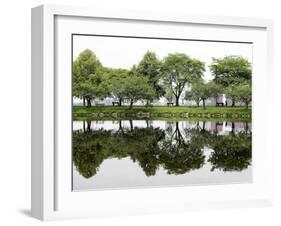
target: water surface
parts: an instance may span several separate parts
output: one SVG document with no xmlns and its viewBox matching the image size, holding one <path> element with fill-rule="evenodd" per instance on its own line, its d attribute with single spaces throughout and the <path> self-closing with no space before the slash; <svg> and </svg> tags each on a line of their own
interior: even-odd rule
<svg viewBox="0 0 281 226">
<path fill-rule="evenodd" d="M 194 121 L 136 120 L 124 120 L 108 121 L 73 121 L 73 190 L 78 191 L 83 190 L 106 189 L 150 187 L 218 184 L 241 183 L 249 183 L 252 179 L 251 154 L 251 123 L 239 122 L 216 122 Z"/>
</svg>

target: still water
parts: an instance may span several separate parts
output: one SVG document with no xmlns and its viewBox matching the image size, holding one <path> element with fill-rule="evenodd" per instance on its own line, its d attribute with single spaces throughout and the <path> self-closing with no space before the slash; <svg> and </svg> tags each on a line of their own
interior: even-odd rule
<svg viewBox="0 0 281 226">
<path fill-rule="evenodd" d="M 123 120 L 113 121 L 108 120 L 104 121 L 73 121 L 73 191 L 101 189 L 133 188 L 146 187 L 198 185 L 239 183 L 251 183 L 252 177 L 251 158 L 252 154 L 251 145 L 251 123 L 239 122 L 221 122 L 185 121 L 139 120 Z"/>
</svg>

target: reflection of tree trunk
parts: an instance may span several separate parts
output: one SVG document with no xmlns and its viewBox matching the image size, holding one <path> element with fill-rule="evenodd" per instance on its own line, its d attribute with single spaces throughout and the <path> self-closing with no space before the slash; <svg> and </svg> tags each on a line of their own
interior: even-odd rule
<svg viewBox="0 0 281 226">
<path fill-rule="evenodd" d="M 85 120 L 83 120 L 83 132 L 87 131 L 86 130 L 85 125 Z"/>
<path fill-rule="evenodd" d="M 149 128 L 149 124 L 148 120 L 146 120 L 146 124 L 147 128 Z"/>
<path fill-rule="evenodd" d="M 87 121 L 87 131 L 90 132 L 91 128 L 91 121 Z"/>
<path fill-rule="evenodd" d="M 202 130 L 206 131 L 205 130 L 205 126 L 206 122 L 204 120 L 203 122 L 203 126 Z"/>
<path fill-rule="evenodd" d="M 183 138 L 180 131 L 179 127 L 179 123 L 177 120 L 176 124 L 176 128 L 174 133 L 175 135 L 175 139 L 178 144 L 181 144 L 183 140 Z"/>
<path fill-rule="evenodd" d="M 133 130 L 133 121 L 131 120 L 129 120 L 130 124 L 130 128 L 132 132 Z"/>
<path fill-rule="evenodd" d="M 118 131 L 121 131 L 121 133 L 125 132 L 123 130 L 122 122 L 123 121 L 119 120 L 119 127 Z"/>
<path fill-rule="evenodd" d="M 234 133 L 235 127 L 235 123 L 233 121 L 232 123 L 232 133 Z"/>
<path fill-rule="evenodd" d="M 247 121 L 245 124 L 245 130 L 246 134 L 248 134 L 249 126 Z"/>
</svg>

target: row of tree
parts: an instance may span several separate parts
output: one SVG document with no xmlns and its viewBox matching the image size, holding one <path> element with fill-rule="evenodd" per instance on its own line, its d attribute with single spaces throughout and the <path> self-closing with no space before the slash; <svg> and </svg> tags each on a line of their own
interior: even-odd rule
<svg viewBox="0 0 281 226">
<path fill-rule="evenodd" d="M 126 69 L 104 67 L 92 50 L 87 49 L 83 51 L 73 63 L 73 96 L 83 99 L 83 105 L 90 107 L 93 100 L 97 98 L 102 99 L 108 97 L 117 98 L 120 106 L 125 101 L 129 101 L 131 108 L 134 102 L 142 99 L 148 106 L 153 100 L 157 100 L 161 97 L 166 97 L 168 101 L 175 100 L 175 105 L 179 107 L 179 100 L 188 85 L 192 87 L 191 91 L 185 93 L 185 99 L 190 100 L 194 100 L 198 106 L 201 101 L 205 107 L 205 100 L 211 97 L 217 98 L 220 94 L 224 93 L 231 99 L 233 107 L 236 101 L 243 101 L 248 106 L 251 101 L 251 65 L 247 60 L 240 56 L 227 56 L 221 59 L 213 59 L 210 70 L 215 78 L 211 81 L 206 83 L 203 78 L 205 70 L 205 63 L 197 59 L 194 59 L 183 53 L 177 53 L 169 54 L 162 60 L 158 59 L 155 53 L 150 51 L 146 52 L 140 62 L 132 67 L 130 70 Z"/>
</svg>

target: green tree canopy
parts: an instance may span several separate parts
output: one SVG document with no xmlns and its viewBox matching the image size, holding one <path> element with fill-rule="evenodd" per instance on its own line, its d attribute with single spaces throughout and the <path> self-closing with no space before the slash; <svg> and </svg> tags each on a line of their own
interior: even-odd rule
<svg viewBox="0 0 281 226">
<path fill-rule="evenodd" d="M 176 100 L 176 106 L 179 106 L 179 99 L 186 85 L 199 80 L 202 79 L 203 73 L 205 70 L 205 64 L 199 60 L 191 58 L 185 54 L 181 53 L 177 53 L 171 54 L 164 58 L 163 63 L 162 69 L 163 77 L 164 82 L 170 87 Z"/>
<path fill-rule="evenodd" d="M 252 91 L 251 84 L 248 82 L 245 83 L 239 84 L 236 89 L 237 94 L 236 95 L 238 100 L 244 103 L 247 109 L 252 100 Z"/>
<path fill-rule="evenodd" d="M 150 51 L 147 51 L 140 62 L 138 64 L 133 70 L 134 71 L 136 75 L 141 76 L 147 77 L 149 83 L 153 88 L 155 92 L 155 98 L 159 99 L 160 97 L 164 95 L 164 91 L 163 87 L 159 84 L 159 81 L 161 77 L 161 62 L 157 57 L 155 53 Z"/>
<path fill-rule="evenodd" d="M 114 98 L 118 98 L 119 102 L 119 106 L 121 106 L 124 99 L 126 98 L 124 90 L 124 86 L 125 82 L 129 77 L 129 70 L 125 69 L 117 68 L 118 69 L 112 68 L 105 68 L 104 71 L 105 77 L 111 94 Z"/>
<path fill-rule="evenodd" d="M 91 106 L 91 100 L 97 97 L 98 98 L 104 97 L 108 93 L 108 89 L 105 83 L 103 83 L 102 66 L 100 62 L 94 53 L 90 50 L 87 49 L 80 53 L 77 59 L 73 63 L 73 96 L 83 99 L 83 104 L 84 102 L 85 98 L 87 102 L 87 106 Z"/>
<path fill-rule="evenodd" d="M 210 65 L 210 69 L 214 77 L 214 81 L 218 84 L 220 84 L 226 87 L 233 84 L 237 84 L 243 81 L 247 80 L 251 80 L 252 74 L 251 63 L 246 59 L 240 56 L 230 55 L 232 56 L 227 56 L 223 58 L 213 58 L 212 64 Z"/>
<path fill-rule="evenodd" d="M 155 95 L 155 91 L 148 81 L 149 81 L 148 78 L 144 77 L 134 76 L 136 75 L 132 75 L 127 77 L 127 78 L 122 80 L 122 86 L 119 87 L 122 94 L 126 99 L 130 100 L 130 108 L 132 108 L 134 102 L 135 102 L 142 99 L 147 100 L 152 99 Z"/>
<path fill-rule="evenodd" d="M 215 98 L 219 95 L 222 91 L 221 87 L 213 82 L 214 81 L 210 81 L 206 83 L 202 82 L 198 82 L 192 85 L 192 87 L 191 91 L 186 93 L 185 98 L 186 99 L 190 100 L 194 100 L 196 103 L 198 107 L 201 100 L 203 102 L 203 106 L 205 109 L 205 102 L 207 99 L 212 97 Z"/>
</svg>

